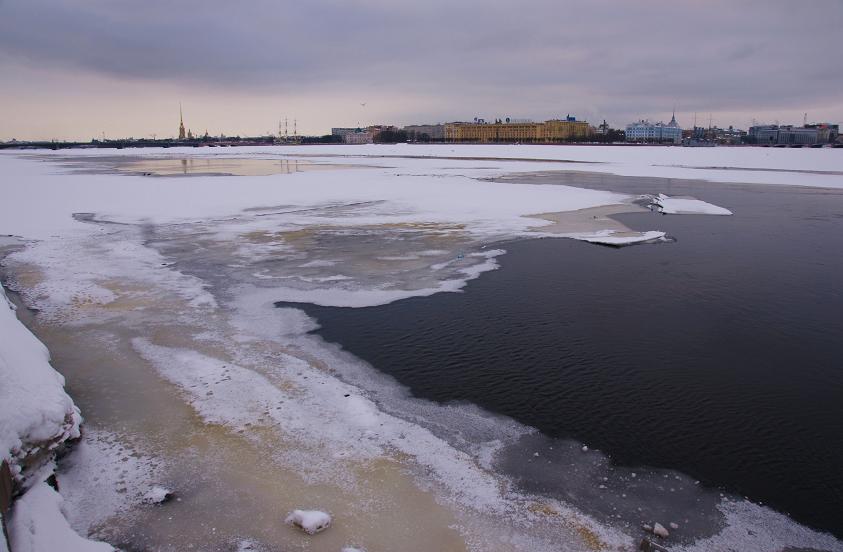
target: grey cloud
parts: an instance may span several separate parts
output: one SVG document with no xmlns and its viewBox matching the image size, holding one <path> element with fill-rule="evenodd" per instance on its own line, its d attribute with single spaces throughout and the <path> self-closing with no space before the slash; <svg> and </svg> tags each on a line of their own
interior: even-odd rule
<svg viewBox="0 0 843 552">
<path fill-rule="evenodd" d="M 490 105 L 517 106 L 519 97 L 582 109 L 597 108 L 620 117 L 665 110 L 676 104 L 690 110 L 736 110 L 762 107 L 781 108 L 801 103 L 839 102 L 843 76 L 836 50 L 843 17 L 843 3 L 838 0 L 790 1 L 611 1 L 607 0 L 496 2 L 482 0 L 409 2 L 382 0 L 236 1 L 94 0 L 7 0 L 0 4 L 0 52 L 36 64 L 65 70 L 75 68 L 120 77 L 200 84 L 207 87 L 260 93 L 332 88 L 401 93 L 413 90 L 440 97 L 442 102 L 466 104 L 465 97 L 484 96 Z"/>
</svg>

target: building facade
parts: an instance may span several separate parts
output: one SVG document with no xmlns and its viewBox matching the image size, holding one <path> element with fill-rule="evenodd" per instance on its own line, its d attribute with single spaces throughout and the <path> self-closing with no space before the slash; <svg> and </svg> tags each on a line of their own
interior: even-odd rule
<svg viewBox="0 0 843 552">
<path fill-rule="evenodd" d="M 820 143 L 820 135 L 819 130 L 815 128 L 795 127 L 787 127 L 779 130 L 778 139 L 778 144 L 791 145 L 812 145 Z"/>
<path fill-rule="evenodd" d="M 666 124 L 662 122 L 652 123 L 647 120 L 642 120 L 637 122 L 631 123 L 626 126 L 625 136 L 626 142 L 667 143 L 672 143 L 676 144 L 681 143 L 683 131 L 676 121 L 674 113 L 670 122 Z"/>
<path fill-rule="evenodd" d="M 839 125 L 820 123 L 798 127 L 787 125 L 759 125 L 750 127 L 748 135 L 751 142 L 760 145 L 811 145 L 826 144 L 835 142 L 839 133 Z"/>
<path fill-rule="evenodd" d="M 778 135 L 779 129 L 778 125 L 758 125 L 749 127 L 748 136 L 752 142 L 760 145 L 765 144 L 772 145 L 778 143 Z"/>
<path fill-rule="evenodd" d="M 821 123 L 815 123 L 813 124 L 804 125 L 807 128 L 813 128 L 817 129 L 818 135 L 818 143 L 832 143 L 836 142 L 839 135 L 839 124 Z"/>
<path fill-rule="evenodd" d="M 516 121 L 509 119 L 488 123 L 481 119 L 470 122 L 460 122 L 448 123 L 444 125 L 444 139 L 449 142 L 477 142 L 481 143 L 510 142 L 538 143 L 561 142 L 587 138 L 594 134 L 594 130 L 586 121 L 579 121 L 570 116 L 563 120 L 549 120 L 544 122 Z"/>
</svg>

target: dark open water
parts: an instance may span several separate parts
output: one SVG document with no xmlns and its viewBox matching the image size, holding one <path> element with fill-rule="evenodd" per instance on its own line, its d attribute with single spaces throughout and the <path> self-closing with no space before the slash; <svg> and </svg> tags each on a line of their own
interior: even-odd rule
<svg viewBox="0 0 843 552">
<path fill-rule="evenodd" d="M 547 176 L 537 179 L 619 191 L 687 193 L 733 210 L 734 217 L 627 215 L 618 217 L 633 228 L 666 230 L 677 242 L 615 249 L 561 239 L 532 240 L 506 244 L 500 268 L 469 283 L 464 294 L 444 293 L 371 308 L 330 308 L 297 304 L 320 322 L 317 333 L 396 378 L 417 396 L 436 401 L 469 401 L 539 429 L 546 436 L 578 439 L 609 454 L 617 465 L 674 468 L 712 485 L 761 501 L 811 526 L 843 536 L 843 250 L 843 192 L 568 174 Z M 525 474 L 524 487 L 541 487 L 541 482 Z"/>
</svg>

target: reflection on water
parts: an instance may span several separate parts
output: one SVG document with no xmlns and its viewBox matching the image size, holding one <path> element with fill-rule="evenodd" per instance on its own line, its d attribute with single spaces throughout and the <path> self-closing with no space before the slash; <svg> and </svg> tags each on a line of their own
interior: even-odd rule
<svg viewBox="0 0 843 552">
<path fill-rule="evenodd" d="M 148 176 L 211 175 L 242 176 L 263 176 L 312 171 L 347 169 L 349 166 L 334 164 L 322 164 L 304 160 L 294 159 L 244 159 L 230 158 L 226 159 L 210 158 L 184 157 L 183 158 L 149 159 L 131 159 L 118 164 L 117 169 L 121 171 Z"/>
</svg>

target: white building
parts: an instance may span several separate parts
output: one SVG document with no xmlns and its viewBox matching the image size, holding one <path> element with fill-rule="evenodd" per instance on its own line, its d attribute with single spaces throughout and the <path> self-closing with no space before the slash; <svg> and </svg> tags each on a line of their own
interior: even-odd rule
<svg viewBox="0 0 843 552">
<path fill-rule="evenodd" d="M 657 143 L 668 142 L 677 144 L 682 142 L 682 130 L 676 121 L 674 113 L 670 122 L 666 124 L 662 122 L 654 123 L 644 120 L 626 125 L 625 138 L 627 142 L 653 142 Z"/>
<path fill-rule="evenodd" d="M 355 132 L 349 133 L 343 135 L 343 143 L 348 144 L 368 144 L 373 143 L 373 135 L 370 131 L 366 130 L 357 129 Z"/>
</svg>

